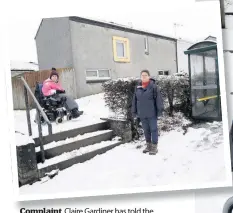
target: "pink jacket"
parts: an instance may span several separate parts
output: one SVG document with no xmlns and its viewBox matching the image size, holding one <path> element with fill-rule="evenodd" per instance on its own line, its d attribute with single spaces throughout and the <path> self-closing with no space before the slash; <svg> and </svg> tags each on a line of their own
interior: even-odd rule
<svg viewBox="0 0 233 213">
<path fill-rule="evenodd" d="M 57 83 L 56 83 L 50 79 L 48 79 L 44 81 L 42 89 L 42 92 L 44 96 L 48 96 L 52 95 L 56 93 L 56 90 L 60 90 L 64 91 L 64 90 L 59 82 Z"/>
</svg>

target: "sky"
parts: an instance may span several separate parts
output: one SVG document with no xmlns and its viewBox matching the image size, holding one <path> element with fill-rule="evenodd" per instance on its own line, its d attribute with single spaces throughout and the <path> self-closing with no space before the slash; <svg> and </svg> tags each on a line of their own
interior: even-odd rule
<svg viewBox="0 0 233 213">
<path fill-rule="evenodd" d="M 37 58 L 36 47 L 34 38 L 42 18 L 70 16 L 78 16 L 111 22 L 112 21 L 121 24 L 129 25 L 131 23 L 134 28 L 141 29 L 163 35 L 181 38 L 195 42 L 201 40 L 210 35 L 216 36 L 221 31 L 219 1 L 196 2 L 193 0 L 168 0 L 164 1 L 160 0 L 129 1 L 123 0 L 114 1 L 106 0 L 89 0 L 81 1 L 73 0 L 61 1 L 49 0 L 51 1 L 40 0 L 30 1 L 23 0 L 14 2 L 14 8 L 11 7 L 11 13 L 13 16 L 8 19 L 9 45 L 10 55 L 11 60 L 18 61 L 28 61 L 37 62 Z M 174 23 L 179 24 L 175 32 Z"/>
</svg>

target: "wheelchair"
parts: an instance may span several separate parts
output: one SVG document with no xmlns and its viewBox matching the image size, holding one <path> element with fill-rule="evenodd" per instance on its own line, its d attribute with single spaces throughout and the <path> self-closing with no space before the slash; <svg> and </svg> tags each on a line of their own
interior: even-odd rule
<svg viewBox="0 0 233 213">
<path fill-rule="evenodd" d="M 64 93 L 66 92 L 61 91 L 56 91 L 56 94 L 55 94 L 51 96 L 44 96 L 42 92 L 42 87 L 44 85 L 38 82 L 36 83 L 35 92 L 35 96 L 49 120 L 49 121 L 58 123 L 62 123 L 64 121 L 65 115 L 68 121 L 72 119 L 72 115 L 69 111 L 68 113 L 65 107 L 64 107 L 66 100 L 66 98 L 64 97 L 59 97 L 59 94 Z M 41 114 L 37 116 L 40 116 L 41 123 L 43 124 L 46 122 Z"/>
</svg>

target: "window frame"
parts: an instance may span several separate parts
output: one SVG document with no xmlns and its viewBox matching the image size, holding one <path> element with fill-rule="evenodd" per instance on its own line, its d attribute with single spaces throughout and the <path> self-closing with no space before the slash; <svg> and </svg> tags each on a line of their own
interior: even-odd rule
<svg viewBox="0 0 233 213">
<path fill-rule="evenodd" d="M 148 37 L 144 37 L 144 46 L 145 54 L 149 55 L 149 44 Z"/>
<path fill-rule="evenodd" d="M 89 82 L 93 82 L 98 81 L 102 82 L 103 81 L 107 81 L 111 79 L 111 74 L 110 69 L 105 68 L 101 68 L 99 69 L 86 69 L 85 71 L 86 77 L 86 81 Z M 99 71 L 108 71 L 109 75 L 109 77 L 99 77 Z M 87 75 L 88 72 L 93 72 L 94 70 L 97 74 L 97 76 L 89 77 Z"/>
<path fill-rule="evenodd" d="M 158 75 L 161 76 L 169 76 L 170 74 L 170 70 L 158 70 Z M 168 72 L 168 75 L 165 74 L 165 72 Z M 159 74 L 161 72 L 164 74 Z"/>
<path fill-rule="evenodd" d="M 130 52 L 129 39 L 127 38 L 115 36 L 113 36 L 113 49 L 114 61 L 117 62 L 129 63 L 130 61 Z M 119 57 L 117 54 L 117 42 L 125 44 L 124 45 L 124 51 L 125 57 Z"/>
</svg>

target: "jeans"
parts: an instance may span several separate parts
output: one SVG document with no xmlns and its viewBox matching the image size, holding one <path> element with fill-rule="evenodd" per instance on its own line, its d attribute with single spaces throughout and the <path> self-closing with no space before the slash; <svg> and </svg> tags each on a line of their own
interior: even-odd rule
<svg viewBox="0 0 233 213">
<path fill-rule="evenodd" d="M 142 128 L 143 128 L 146 141 L 146 142 L 150 143 L 151 141 L 153 144 L 157 144 L 158 142 L 158 132 L 157 123 L 157 119 L 156 117 L 152 117 L 150 118 L 142 118 L 140 119 L 142 124 Z"/>
</svg>

